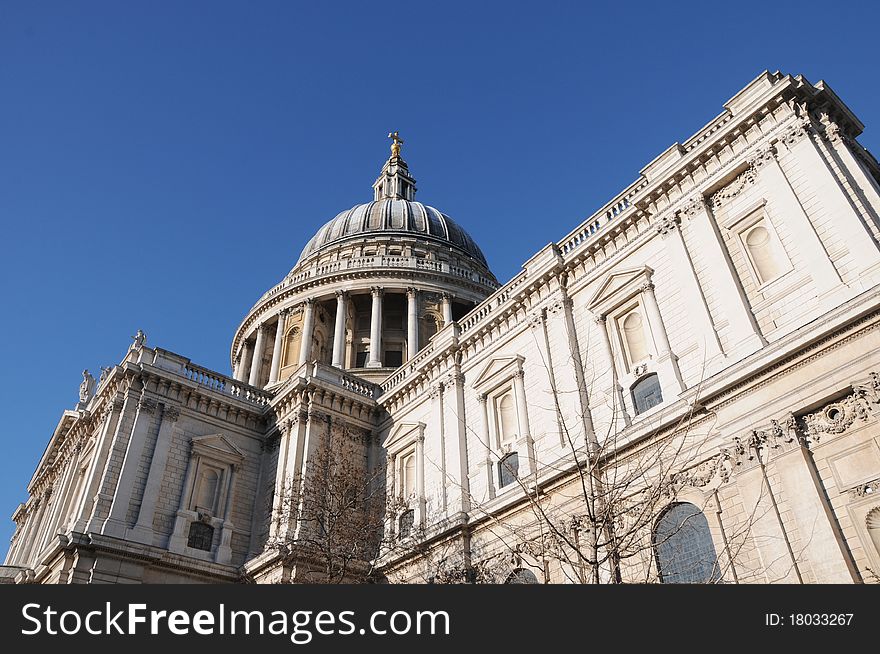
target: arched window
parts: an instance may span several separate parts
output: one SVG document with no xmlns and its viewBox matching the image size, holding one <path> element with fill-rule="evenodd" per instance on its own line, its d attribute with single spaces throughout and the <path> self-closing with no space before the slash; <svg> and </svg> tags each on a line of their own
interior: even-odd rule
<svg viewBox="0 0 880 654">
<path fill-rule="evenodd" d="M 206 511 L 210 513 L 215 513 L 215 504 L 217 492 L 219 484 L 219 475 L 217 471 L 211 468 L 206 468 L 201 471 L 198 484 L 195 507 Z"/>
<path fill-rule="evenodd" d="M 523 568 L 518 568 L 513 570 L 504 582 L 506 584 L 538 584 L 540 583 L 535 574 L 530 570 Z"/>
<path fill-rule="evenodd" d="M 632 311 L 626 316 L 622 322 L 623 331 L 629 363 L 631 366 L 647 358 L 648 354 L 642 315 L 637 311 Z"/>
<path fill-rule="evenodd" d="M 706 583 L 717 582 L 721 579 L 714 546 L 706 517 L 698 507 L 690 503 L 675 503 L 665 510 L 656 524 L 653 537 L 653 542 L 661 583 Z"/>
<path fill-rule="evenodd" d="M 438 318 L 435 316 L 430 314 L 425 316 L 423 321 L 424 327 L 423 329 L 424 337 L 421 342 L 426 343 L 436 334 L 439 328 L 438 323 Z"/>
<path fill-rule="evenodd" d="M 869 512 L 866 519 L 866 524 L 870 538 L 878 554 L 880 554 L 880 507 L 877 507 Z"/>
<path fill-rule="evenodd" d="M 401 490 L 403 498 L 410 498 L 415 492 L 415 478 L 416 474 L 415 463 L 415 454 L 411 452 L 403 457 L 401 461 Z"/>
<path fill-rule="evenodd" d="M 503 443 L 510 442 L 516 439 L 517 435 L 517 420 L 514 399 L 512 393 L 507 392 L 498 402 L 498 414 L 500 426 L 500 441 Z"/>
<path fill-rule="evenodd" d="M 515 482 L 518 477 L 519 458 L 517 452 L 511 452 L 503 457 L 498 463 L 499 473 L 499 489 Z"/>
<path fill-rule="evenodd" d="M 284 349 L 283 366 L 289 366 L 294 364 L 298 361 L 300 346 L 300 332 L 298 327 L 293 327 L 287 331 L 284 342 Z"/>
<path fill-rule="evenodd" d="M 782 267 L 773 238 L 768 230 L 763 224 L 759 223 L 750 229 L 746 234 L 744 240 L 758 278 L 762 284 L 778 277 L 782 272 Z"/>
<path fill-rule="evenodd" d="M 631 392 L 636 415 L 637 415 L 663 402 L 658 374 L 650 374 L 640 379 L 637 383 L 632 386 Z"/>
<path fill-rule="evenodd" d="M 205 551 L 211 551 L 213 542 L 214 528 L 211 526 L 202 522 L 193 522 L 190 526 L 187 543 L 189 547 Z"/>
</svg>

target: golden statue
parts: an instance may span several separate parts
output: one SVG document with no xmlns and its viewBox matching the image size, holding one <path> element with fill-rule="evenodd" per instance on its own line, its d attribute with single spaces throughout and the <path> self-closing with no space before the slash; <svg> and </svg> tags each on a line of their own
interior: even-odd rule
<svg viewBox="0 0 880 654">
<path fill-rule="evenodd" d="M 400 155 L 401 146 L 404 142 L 399 136 L 399 132 L 395 131 L 388 134 L 388 138 L 392 139 L 392 143 L 391 148 L 392 157 L 399 157 Z"/>
</svg>

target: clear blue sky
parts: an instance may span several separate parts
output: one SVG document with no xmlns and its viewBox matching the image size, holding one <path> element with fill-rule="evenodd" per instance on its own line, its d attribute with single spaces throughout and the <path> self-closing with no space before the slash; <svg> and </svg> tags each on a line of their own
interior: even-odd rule
<svg viewBox="0 0 880 654">
<path fill-rule="evenodd" d="M 405 3 L 183 2 L 0 2 L 0 281 L 2 292 L 0 403 L 0 551 L 13 531 L 10 517 L 63 410 L 76 402 L 82 369 L 118 363 L 138 327 L 145 330 L 151 344 L 175 351 L 209 367 L 228 373 L 229 340 L 247 308 L 291 268 L 307 239 L 336 212 L 371 198 L 371 185 L 388 153 L 387 132 L 398 129 L 405 139 L 404 154 L 419 184 L 419 199 L 449 213 L 477 239 L 499 280 L 507 281 L 531 254 L 567 232 L 635 178 L 640 168 L 675 141 L 684 140 L 722 110 L 722 104 L 764 69 L 803 74 L 813 82 L 825 78 L 867 126 L 861 143 L 880 152 L 876 31 L 880 13 L 875 2 L 832 7 L 825 3 L 613 3 L 417 2 Z"/>
</svg>

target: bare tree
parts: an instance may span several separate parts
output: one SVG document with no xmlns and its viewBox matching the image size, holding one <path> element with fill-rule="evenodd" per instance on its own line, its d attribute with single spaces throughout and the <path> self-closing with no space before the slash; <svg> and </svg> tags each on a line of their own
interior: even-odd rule
<svg viewBox="0 0 880 654">
<path fill-rule="evenodd" d="M 363 445 L 344 428 L 335 439 L 331 437 L 332 430 L 311 453 L 303 474 L 290 477 L 282 489 L 279 515 L 295 524 L 295 528 L 282 542 L 273 544 L 289 562 L 297 566 L 296 580 L 312 583 L 368 583 L 377 581 L 375 565 L 384 535 L 385 511 L 384 467 L 368 468 Z"/>
<path fill-rule="evenodd" d="M 434 552 L 421 552 L 424 573 L 437 581 L 481 583 L 518 582 L 526 575 L 509 570 L 528 570 L 536 580 L 549 580 L 552 565 L 571 583 L 645 583 L 657 580 L 714 583 L 740 581 L 734 561 L 753 547 L 750 537 L 754 524 L 771 510 L 765 501 L 768 489 L 762 486 L 754 505 L 745 509 L 746 519 L 714 529 L 723 546 L 717 549 L 684 548 L 705 525 L 704 513 L 720 510 L 719 487 L 731 478 L 731 453 L 710 443 L 715 414 L 699 405 L 702 379 L 692 391 L 685 410 L 670 426 L 662 413 L 646 419 L 657 426 L 635 440 L 624 410 L 611 393 L 610 419 L 602 433 L 574 429 L 568 422 L 584 423 L 582 414 L 566 422 L 563 407 L 573 399 L 551 386 L 548 392 L 568 454 L 559 461 L 536 461 L 534 474 L 521 477 L 515 469 L 505 471 L 519 487 L 523 500 L 502 513 L 470 494 L 472 513 L 481 520 L 481 528 L 495 544 L 494 552 L 482 556 L 473 551 L 472 561 L 451 560 Z M 677 502 L 683 487 L 700 488 L 705 499 L 701 506 Z M 496 454 L 494 463 L 501 471 L 507 461 Z M 482 441 L 485 437 L 469 426 L 469 436 Z M 661 552 L 668 568 L 658 570 Z M 588 379 L 587 365 L 580 361 L 584 379 Z M 487 450 L 494 453 L 497 449 L 483 443 Z M 457 483 L 450 476 L 445 483 Z"/>
</svg>

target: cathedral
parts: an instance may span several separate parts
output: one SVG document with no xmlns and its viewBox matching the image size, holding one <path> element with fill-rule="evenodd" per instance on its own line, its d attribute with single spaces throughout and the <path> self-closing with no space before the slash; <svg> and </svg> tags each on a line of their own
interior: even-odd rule
<svg viewBox="0 0 880 654">
<path fill-rule="evenodd" d="M 646 164 L 630 184 L 572 231 L 533 254 L 511 280 L 498 282 L 477 242 L 451 217 L 419 200 L 398 132 L 368 201 L 338 213 L 307 242 L 289 273 L 259 297 L 230 338 L 230 374 L 210 370 L 136 333 L 122 361 L 95 377 L 84 370 L 78 403 L 62 413 L 27 489 L 29 498 L 11 516 L 17 525 L 0 576 L 3 583 L 880 583 L 880 164 L 857 140 L 864 126 L 826 83 L 765 71 L 730 99 L 717 117 Z"/>
</svg>

